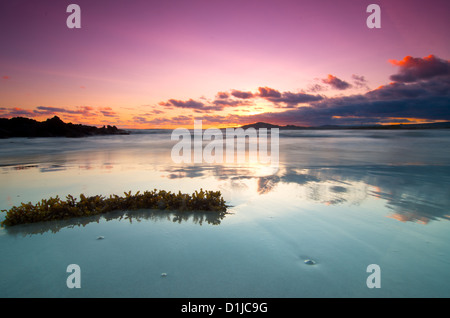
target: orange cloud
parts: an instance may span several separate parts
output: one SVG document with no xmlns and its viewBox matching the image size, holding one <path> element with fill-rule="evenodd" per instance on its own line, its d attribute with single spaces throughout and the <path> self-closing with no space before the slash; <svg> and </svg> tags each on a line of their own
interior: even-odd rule
<svg viewBox="0 0 450 318">
<path fill-rule="evenodd" d="M 410 56 L 406 56 L 401 60 L 388 60 L 392 65 L 399 66 L 400 68 L 399 72 L 391 76 L 390 79 L 397 82 L 402 82 L 406 83 L 411 82 L 415 82 L 419 80 L 428 79 L 438 76 L 450 76 L 450 62 L 439 58 L 431 54 L 423 58 L 415 58 Z"/>
<path fill-rule="evenodd" d="M 322 79 L 322 82 L 331 86 L 336 89 L 340 90 L 344 90 L 351 87 L 351 85 L 345 81 L 342 80 L 330 74 L 328 74 L 328 77 L 324 79 Z"/>
</svg>

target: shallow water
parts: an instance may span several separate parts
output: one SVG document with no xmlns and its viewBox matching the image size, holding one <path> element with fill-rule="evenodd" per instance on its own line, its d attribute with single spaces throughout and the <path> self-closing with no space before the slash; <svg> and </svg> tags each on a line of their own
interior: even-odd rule
<svg viewBox="0 0 450 318">
<path fill-rule="evenodd" d="M 7 209 L 22 202 L 35 202 L 51 196 L 113 194 L 159 189 L 189 193 L 199 189 L 220 190 L 231 208 L 226 218 L 218 219 L 211 214 L 150 211 L 118 211 L 100 217 L 0 228 L 0 297 L 314 297 L 449 297 L 450 233 L 450 131 L 284 131 L 280 133 L 280 159 L 279 170 L 260 164 L 174 164 L 169 153 L 173 144 L 167 131 L 147 131 L 126 136 L 112 136 L 71 139 L 61 138 L 15 138 L 0 140 L 0 209 Z M 68 288 L 66 282 L 69 275 L 66 271 L 68 264 L 80 265 L 81 288 Z M 381 266 L 380 288 L 368 288 L 366 281 L 370 274 L 366 270 L 371 263 Z M 315 260 L 315 265 L 304 264 L 305 259 Z"/>
</svg>

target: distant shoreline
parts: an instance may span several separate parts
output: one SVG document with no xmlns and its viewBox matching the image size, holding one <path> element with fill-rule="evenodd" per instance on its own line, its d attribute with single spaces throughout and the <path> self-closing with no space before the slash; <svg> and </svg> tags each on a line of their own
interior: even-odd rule
<svg viewBox="0 0 450 318">
<path fill-rule="evenodd" d="M 35 121 L 37 120 L 21 117 L 17 117 L 9 119 L 5 118 L 0 118 L 0 138 L 23 137 L 68 137 L 72 138 L 92 136 L 103 135 L 128 135 L 129 132 L 110 125 L 99 128 L 94 126 L 90 126 L 78 124 L 64 123 L 59 117 L 55 116 L 42 122 Z"/>
<path fill-rule="evenodd" d="M 119 129 L 115 126 L 106 125 L 100 128 L 93 126 L 78 124 L 64 123 L 59 117 L 55 116 L 45 121 L 39 122 L 33 119 L 21 117 L 7 118 L 0 118 L 0 138 L 3 139 L 17 137 L 26 137 L 30 138 L 37 137 L 63 137 L 74 138 L 107 135 L 126 135 L 143 133 L 141 131 L 172 131 L 172 129 L 151 128 L 141 129 Z M 286 125 L 284 126 L 261 122 L 243 125 L 228 128 L 240 128 L 244 129 L 253 128 L 257 129 L 266 128 L 266 129 L 277 128 L 280 130 L 427 130 L 450 129 L 450 122 L 427 123 L 421 124 L 403 124 L 381 125 L 328 125 L 307 127 L 307 126 Z M 224 131 L 227 128 L 219 128 Z"/>
<path fill-rule="evenodd" d="M 450 122 L 429 123 L 421 124 L 404 124 L 382 125 L 353 125 L 355 126 L 347 125 L 329 125 L 308 127 L 302 126 L 288 125 L 282 126 L 261 122 L 240 126 L 244 129 L 251 128 L 259 129 L 260 128 L 278 128 L 281 130 L 352 130 L 350 129 L 359 130 L 406 130 L 429 129 L 450 129 Z"/>
<path fill-rule="evenodd" d="M 221 130 L 225 130 L 228 128 L 243 128 L 241 129 L 253 128 L 257 129 L 264 128 L 268 129 L 273 128 L 277 128 L 281 130 L 427 130 L 450 129 L 450 122 L 445 122 L 421 124 L 404 124 L 382 125 L 356 125 L 352 126 L 348 125 L 334 125 L 312 126 L 311 127 L 303 126 L 287 125 L 283 126 L 261 122 L 250 124 L 239 126 L 218 128 Z M 132 134 L 135 134 L 144 131 L 173 131 L 173 129 L 163 128 L 135 128 L 128 131 Z M 187 130 L 193 130 L 192 128 Z"/>
</svg>

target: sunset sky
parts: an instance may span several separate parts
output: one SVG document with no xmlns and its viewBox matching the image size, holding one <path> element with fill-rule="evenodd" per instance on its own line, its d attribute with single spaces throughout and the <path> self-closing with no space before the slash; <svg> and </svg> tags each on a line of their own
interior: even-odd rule
<svg viewBox="0 0 450 318">
<path fill-rule="evenodd" d="M 302 125 L 396 123 L 450 121 L 450 2 L 446 0 L 314 0 L 276 0 L 270 1 L 226 0 L 102 1 L 92 0 L 50 1 L 15 0 L 0 2 L 0 117 L 26 117 L 43 120 L 57 115 L 66 122 L 100 125 L 109 124 L 124 128 L 171 128 L 192 126 L 194 119 L 202 119 L 204 127 L 225 127 L 261 121 L 284 125 L 289 124 Z M 81 29 L 68 29 L 66 6 L 76 2 L 81 8 Z M 381 29 L 368 29 L 366 6 L 376 2 L 381 8 Z"/>
</svg>

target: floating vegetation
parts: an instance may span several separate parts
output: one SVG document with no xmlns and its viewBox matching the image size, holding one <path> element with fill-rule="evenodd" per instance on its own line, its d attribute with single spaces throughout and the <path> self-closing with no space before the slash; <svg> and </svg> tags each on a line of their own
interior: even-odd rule
<svg viewBox="0 0 450 318">
<path fill-rule="evenodd" d="M 14 225 L 56 220 L 63 220 L 71 218 L 98 215 L 109 212 L 119 210 L 156 209 L 162 210 L 193 211 L 209 211 L 216 212 L 222 215 L 226 214 L 227 205 L 221 195 L 220 191 L 205 191 L 202 189 L 195 191 L 192 195 L 186 194 L 169 192 L 156 189 L 152 191 L 146 191 L 141 194 L 140 191 L 133 195 L 129 192 L 124 192 L 125 196 L 112 195 L 105 197 L 99 195 L 88 197 L 81 193 L 79 201 L 71 195 L 66 196 L 66 200 L 61 200 L 58 195 L 54 198 L 44 199 L 34 205 L 31 202 L 23 203 L 19 206 L 15 206 L 8 210 L 1 210 L 6 213 L 5 220 L 1 222 L 1 227 Z"/>
</svg>

